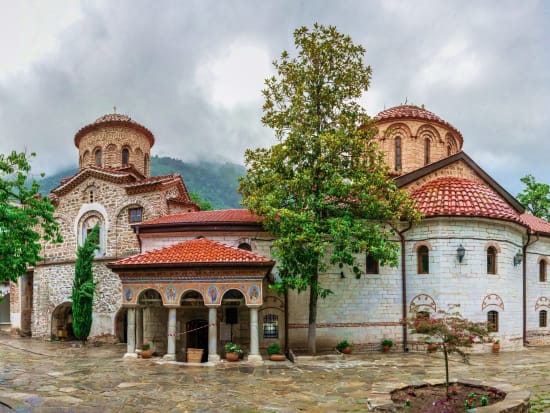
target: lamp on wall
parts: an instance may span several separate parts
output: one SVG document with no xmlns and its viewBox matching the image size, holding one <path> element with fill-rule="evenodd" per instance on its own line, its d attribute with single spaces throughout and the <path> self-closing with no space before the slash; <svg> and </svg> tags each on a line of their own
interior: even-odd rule
<svg viewBox="0 0 550 413">
<path fill-rule="evenodd" d="M 523 257 L 521 250 L 518 250 L 518 251 L 514 257 L 513 256 L 513 260 L 514 266 L 515 266 L 519 265 L 522 261 Z"/>
<path fill-rule="evenodd" d="M 462 261 L 465 255 L 465 248 L 464 248 L 461 243 L 457 249 L 457 256 L 459 263 L 462 263 Z"/>
</svg>

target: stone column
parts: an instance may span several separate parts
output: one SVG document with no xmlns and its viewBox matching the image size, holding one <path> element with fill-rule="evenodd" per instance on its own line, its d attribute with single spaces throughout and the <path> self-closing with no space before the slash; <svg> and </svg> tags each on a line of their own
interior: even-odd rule
<svg viewBox="0 0 550 413">
<path fill-rule="evenodd" d="M 167 354 L 164 355 L 163 359 L 168 360 L 176 360 L 176 320 L 177 316 L 175 307 L 169 308 L 168 323 L 168 331 L 167 350 Z"/>
<path fill-rule="evenodd" d="M 257 361 L 262 362 L 262 358 L 259 352 L 259 346 L 258 311 L 258 307 L 249 307 L 250 311 L 250 353 L 248 356 L 248 361 Z"/>
<path fill-rule="evenodd" d="M 217 351 L 217 310 L 220 306 L 209 306 L 209 316 L 208 339 L 208 362 L 220 362 L 220 357 Z"/>
<path fill-rule="evenodd" d="M 135 321 L 135 308 L 132 307 L 127 309 L 127 351 L 123 358 L 137 358 L 137 355 L 135 351 L 136 347 L 135 339 L 136 331 L 135 326 L 136 328 Z"/>
<path fill-rule="evenodd" d="M 136 311 L 136 346 L 141 346 L 142 343 L 143 345 L 143 308 L 139 307 L 135 309 Z"/>
</svg>

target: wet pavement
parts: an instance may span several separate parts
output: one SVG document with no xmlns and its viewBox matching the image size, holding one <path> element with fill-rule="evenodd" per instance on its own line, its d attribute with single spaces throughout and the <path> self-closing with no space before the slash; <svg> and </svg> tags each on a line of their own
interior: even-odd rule
<svg viewBox="0 0 550 413">
<path fill-rule="evenodd" d="M 311 358 L 299 358 L 297 363 L 268 361 L 262 365 L 255 365 L 245 362 L 231 363 L 223 362 L 209 368 L 167 363 L 158 364 L 158 359 L 138 359 L 122 360 L 126 345 L 103 344 L 80 347 L 74 343 L 48 342 L 0 335 L 0 412 L 13 410 L 23 412 L 353 412 L 368 411 L 369 405 L 382 393 L 401 384 L 417 384 L 423 381 L 440 381 L 444 379 L 444 366 L 441 354 L 411 353 L 371 353 Z M 511 383 L 510 389 L 530 390 L 537 407 L 533 411 L 550 411 L 550 347 L 539 347 L 517 352 L 503 352 L 495 354 L 472 355 L 468 366 L 455 359 L 451 363 L 451 378 L 456 379 L 475 379 Z"/>
</svg>

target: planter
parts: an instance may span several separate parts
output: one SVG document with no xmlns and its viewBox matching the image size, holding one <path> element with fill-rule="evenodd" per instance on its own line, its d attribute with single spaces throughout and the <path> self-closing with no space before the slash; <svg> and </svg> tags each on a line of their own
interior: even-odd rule
<svg viewBox="0 0 550 413">
<path fill-rule="evenodd" d="M 187 362 L 190 363 L 201 363 L 203 352 L 205 350 L 198 348 L 187 348 Z"/>
<path fill-rule="evenodd" d="M 492 348 L 492 352 L 494 353 L 498 353 L 500 350 L 500 343 L 493 343 Z"/>
<path fill-rule="evenodd" d="M 235 352 L 227 352 L 226 355 L 226 360 L 230 362 L 235 362 L 239 360 L 239 353 Z"/>
<path fill-rule="evenodd" d="M 269 356 L 269 359 L 272 361 L 284 361 L 286 360 L 286 356 L 283 354 L 273 354 Z"/>
<path fill-rule="evenodd" d="M 145 359 L 153 357 L 152 356 L 152 349 L 147 349 L 149 350 L 141 350 L 140 352 L 140 356 Z"/>
<path fill-rule="evenodd" d="M 352 350 L 351 346 L 347 346 L 345 347 L 340 350 L 341 352 L 341 353 L 345 354 L 349 354 L 353 351 Z"/>
<path fill-rule="evenodd" d="M 390 352 L 391 348 L 390 346 L 382 346 L 382 351 L 385 353 Z"/>
<path fill-rule="evenodd" d="M 426 349 L 428 353 L 432 353 L 436 352 L 439 346 L 437 343 L 430 343 L 427 345 L 427 349 Z"/>
</svg>

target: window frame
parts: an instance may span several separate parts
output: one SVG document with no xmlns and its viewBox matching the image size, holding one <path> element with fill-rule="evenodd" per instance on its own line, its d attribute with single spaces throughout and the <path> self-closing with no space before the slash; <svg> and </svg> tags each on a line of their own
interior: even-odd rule
<svg viewBox="0 0 550 413">
<path fill-rule="evenodd" d="M 263 322 L 262 326 L 263 336 L 264 339 L 279 339 L 280 334 L 279 321 L 279 315 L 272 313 L 268 313 L 263 316 Z"/>
<path fill-rule="evenodd" d="M 546 282 L 547 280 L 547 263 L 545 259 L 541 259 L 539 263 L 539 282 Z"/>
<path fill-rule="evenodd" d="M 395 155 L 395 163 L 394 167 L 395 171 L 401 171 L 402 169 L 402 140 L 400 136 L 396 136 L 398 137 L 395 137 L 394 147 Z"/>
<path fill-rule="evenodd" d="M 430 272 L 429 258 L 430 254 L 429 248 L 425 245 L 422 245 L 418 247 L 417 252 L 417 273 L 420 274 L 429 274 Z"/>
<path fill-rule="evenodd" d="M 489 274 L 493 275 L 497 274 L 497 249 L 493 246 L 489 246 L 486 251 L 487 263 L 487 274 Z"/>
<path fill-rule="evenodd" d="M 102 152 L 101 148 L 97 148 L 94 152 L 94 162 L 95 166 L 101 167 L 102 165 Z"/>
<path fill-rule="evenodd" d="M 365 269 L 365 273 L 368 274 L 379 274 L 379 260 L 375 259 L 373 255 L 368 253 L 366 255 Z"/>
<path fill-rule="evenodd" d="M 424 165 L 428 165 L 430 162 L 430 160 L 431 142 L 429 138 L 425 138 L 424 143 Z"/>
<path fill-rule="evenodd" d="M 121 162 L 122 166 L 127 166 L 129 165 L 130 153 L 129 148 L 125 147 L 123 147 L 121 153 Z"/>
<path fill-rule="evenodd" d="M 130 207 L 132 208 L 128 208 L 128 222 L 132 224 L 133 223 L 143 222 L 143 208 L 141 207 Z M 136 212 L 139 211 L 139 219 L 134 219 L 134 213 Z"/>
<path fill-rule="evenodd" d="M 548 325 L 548 314 L 547 310 L 541 310 L 539 313 L 539 327 L 542 328 L 546 328 Z"/>
<path fill-rule="evenodd" d="M 499 312 L 495 310 L 491 310 L 487 312 L 487 317 L 488 331 L 492 333 L 493 332 L 499 332 Z"/>
</svg>

